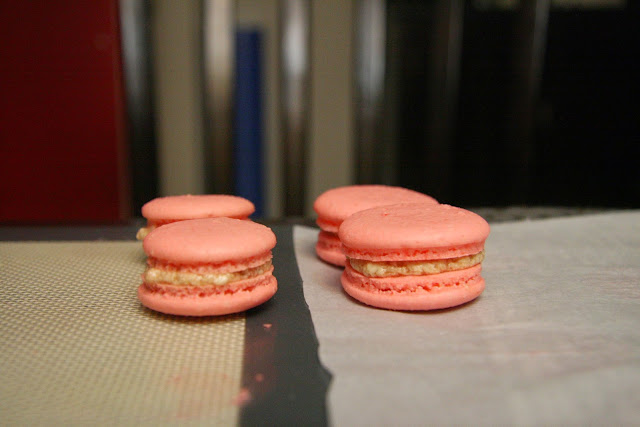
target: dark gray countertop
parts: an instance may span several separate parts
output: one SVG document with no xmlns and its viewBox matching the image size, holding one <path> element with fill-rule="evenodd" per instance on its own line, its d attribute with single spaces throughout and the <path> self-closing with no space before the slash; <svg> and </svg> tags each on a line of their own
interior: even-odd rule
<svg viewBox="0 0 640 427">
<path fill-rule="evenodd" d="M 12 224 L 0 225 L 0 241 L 22 241 L 63 240 L 131 240 L 135 238 L 136 231 L 146 222 L 141 218 L 137 218 L 127 223 L 120 224 L 26 225 L 18 225 Z M 535 207 L 513 206 L 511 207 L 489 207 L 467 208 L 482 216 L 490 223 L 527 220 L 555 217 L 582 215 L 609 211 L 613 209 L 597 208 L 551 207 Z M 315 220 L 311 218 L 296 217 L 281 219 L 259 221 L 269 226 L 284 225 L 300 225 L 315 226 Z"/>
</svg>

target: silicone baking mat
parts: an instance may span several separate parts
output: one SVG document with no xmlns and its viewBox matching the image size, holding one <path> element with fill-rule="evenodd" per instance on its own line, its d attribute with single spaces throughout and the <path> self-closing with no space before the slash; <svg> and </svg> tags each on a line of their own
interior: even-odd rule
<svg viewBox="0 0 640 427">
<path fill-rule="evenodd" d="M 0 416 L 4 425 L 64 425 L 107 424 L 111 425 L 170 424 L 234 425 L 238 423 L 243 395 L 241 391 L 245 322 L 244 315 L 194 319 L 162 315 L 143 308 L 135 297 L 145 259 L 140 242 L 4 242 L 0 246 Z"/>
</svg>

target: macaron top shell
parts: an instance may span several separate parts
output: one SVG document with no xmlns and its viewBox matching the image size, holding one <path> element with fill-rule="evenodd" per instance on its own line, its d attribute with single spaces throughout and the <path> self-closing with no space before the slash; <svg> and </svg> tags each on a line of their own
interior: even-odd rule
<svg viewBox="0 0 640 427">
<path fill-rule="evenodd" d="M 155 229 L 143 240 L 143 249 L 148 256 L 168 262 L 183 264 L 218 263 L 233 261 L 239 261 L 268 253 L 276 244 L 276 238 L 273 232 L 266 226 L 250 221 L 221 217 L 189 220 L 172 223 Z"/>
<path fill-rule="evenodd" d="M 255 208 L 252 202 L 241 197 L 230 195 L 188 195 L 172 196 L 157 198 L 146 203 L 142 208 L 142 215 L 150 221 L 195 219 L 193 218 L 225 217 L 246 218 L 254 212 Z"/>
<path fill-rule="evenodd" d="M 357 212 L 345 220 L 340 227 L 339 236 L 347 255 L 353 257 L 358 253 L 364 254 L 363 259 L 405 259 L 431 259 L 455 257 L 473 254 L 482 250 L 490 229 L 488 223 L 480 216 L 470 211 L 452 206 L 429 203 L 409 203 L 390 206 L 384 206 Z"/>
<path fill-rule="evenodd" d="M 435 199 L 427 195 L 406 188 L 381 185 L 354 185 L 331 189 L 323 193 L 315 200 L 313 208 L 319 217 L 318 224 L 329 231 L 336 231 L 341 222 L 354 213 L 367 209 L 380 206 L 402 203 L 421 202 L 434 204 L 438 203 Z M 331 230 L 331 225 L 335 225 L 335 230 Z"/>
</svg>

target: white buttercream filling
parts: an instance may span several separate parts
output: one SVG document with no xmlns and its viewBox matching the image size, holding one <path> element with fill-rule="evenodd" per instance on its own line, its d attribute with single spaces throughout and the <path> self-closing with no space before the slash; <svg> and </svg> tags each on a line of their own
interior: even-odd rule
<svg viewBox="0 0 640 427">
<path fill-rule="evenodd" d="M 145 237 L 152 231 L 156 228 L 155 226 L 151 225 L 152 226 L 143 227 L 139 229 L 136 235 L 136 239 L 139 240 L 144 240 Z"/>
<path fill-rule="evenodd" d="M 209 285 L 218 286 L 222 286 L 232 282 L 243 280 L 258 276 L 265 273 L 270 270 L 272 266 L 272 262 L 270 260 L 265 263 L 256 267 L 234 272 L 222 273 L 208 273 L 200 274 L 191 272 L 173 271 L 155 268 L 148 268 L 143 275 L 143 278 L 146 283 L 165 283 L 173 285 L 190 286 L 204 286 Z"/>
<path fill-rule="evenodd" d="M 375 262 L 358 259 L 349 259 L 349 263 L 353 269 L 368 277 L 416 276 L 421 275 L 435 274 L 450 271 L 465 269 L 481 263 L 484 258 L 484 251 L 476 254 L 462 257 L 438 260 L 424 261 L 401 261 Z"/>
</svg>

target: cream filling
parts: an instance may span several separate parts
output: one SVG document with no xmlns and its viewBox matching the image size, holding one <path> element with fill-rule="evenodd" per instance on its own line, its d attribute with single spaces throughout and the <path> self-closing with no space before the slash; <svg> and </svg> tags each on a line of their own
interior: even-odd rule
<svg viewBox="0 0 640 427">
<path fill-rule="evenodd" d="M 146 226 L 148 227 L 143 227 L 139 229 L 136 235 L 136 239 L 138 240 L 142 240 L 152 231 L 157 227 L 154 226 Z"/>
<path fill-rule="evenodd" d="M 222 286 L 232 282 L 243 280 L 255 277 L 265 273 L 271 269 L 272 264 L 271 260 L 259 266 L 240 271 L 225 273 L 208 273 L 202 274 L 187 272 L 171 271 L 155 268 L 148 268 L 143 275 L 143 278 L 146 283 L 164 283 L 181 286 Z"/>
<path fill-rule="evenodd" d="M 349 259 L 349 263 L 353 269 L 368 277 L 412 276 L 433 274 L 469 268 L 482 262 L 484 258 L 484 250 L 476 254 L 462 257 L 428 261 L 403 261 L 375 262 L 357 259 Z"/>
</svg>

